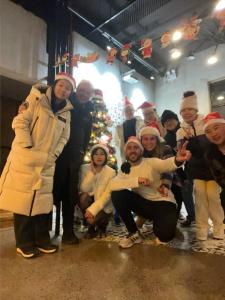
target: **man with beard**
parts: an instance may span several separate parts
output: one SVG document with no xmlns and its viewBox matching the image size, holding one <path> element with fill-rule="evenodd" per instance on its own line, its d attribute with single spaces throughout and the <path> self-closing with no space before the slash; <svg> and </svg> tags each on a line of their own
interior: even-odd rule
<svg viewBox="0 0 225 300">
<path fill-rule="evenodd" d="M 68 244 L 77 244 L 79 241 L 75 234 L 73 229 L 74 221 L 74 214 L 75 206 L 78 201 L 78 192 L 79 172 L 90 137 L 92 125 L 92 118 L 91 113 L 93 109 L 92 103 L 90 101 L 93 94 L 93 86 L 88 80 L 82 80 L 78 86 L 76 91 L 71 98 L 71 102 L 74 108 L 71 111 L 71 127 L 69 140 L 56 162 L 56 167 L 55 171 L 53 192 L 55 205 L 59 206 L 62 201 L 63 231 L 62 242 Z"/>
<path fill-rule="evenodd" d="M 108 193 L 112 192 L 112 201 L 115 207 L 118 211 L 129 233 L 127 237 L 123 239 L 119 242 L 119 246 L 123 248 L 129 248 L 138 243 L 142 242 L 143 238 L 140 234 L 136 225 L 132 212 L 147 219 L 153 220 L 153 229 L 157 243 L 168 242 L 174 238 L 177 220 L 176 211 L 176 202 L 170 190 L 167 195 L 162 196 L 158 190 L 161 183 L 160 177 L 161 173 L 173 171 L 190 157 L 190 152 L 186 150 L 186 143 L 178 151 L 176 157 L 172 157 L 165 160 L 161 160 L 157 158 L 142 158 L 143 148 L 139 140 L 135 137 L 130 137 L 125 145 L 124 149 L 127 163 L 123 164 L 121 172 L 111 181 L 99 200 L 87 209 L 86 213 L 86 217 L 89 223 L 91 223 L 95 215 L 104 204 Z"/>
</svg>

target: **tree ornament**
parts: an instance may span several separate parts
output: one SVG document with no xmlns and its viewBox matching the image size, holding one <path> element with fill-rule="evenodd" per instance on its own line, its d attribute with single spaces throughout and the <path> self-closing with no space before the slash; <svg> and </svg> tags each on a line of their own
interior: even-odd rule
<svg viewBox="0 0 225 300">
<path fill-rule="evenodd" d="M 124 64 L 126 63 L 128 58 L 129 50 L 131 48 L 131 44 L 124 44 L 122 48 L 120 53 L 121 59 Z"/>
<path fill-rule="evenodd" d="M 197 19 L 199 18 L 197 16 L 193 16 L 190 20 L 183 25 L 181 30 L 183 33 L 183 39 L 186 40 L 196 40 L 197 38 L 197 36 L 200 30 L 200 25 L 201 19 Z"/>
<path fill-rule="evenodd" d="M 166 32 L 162 35 L 161 40 L 161 47 L 164 48 L 165 48 L 170 44 L 171 40 L 171 34 L 170 32 Z"/>
</svg>

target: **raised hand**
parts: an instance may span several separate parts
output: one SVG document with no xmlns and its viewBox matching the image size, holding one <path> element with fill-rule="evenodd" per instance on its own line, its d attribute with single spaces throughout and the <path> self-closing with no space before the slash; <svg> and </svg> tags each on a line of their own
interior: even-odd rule
<svg viewBox="0 0 225 300">
<path fill-rule="evenodd" d="M 84 215 L 86 219 L 89 224 L 93 224 L 94 222 L 94 216 L 87 210 L 86 209 L 85 215 Z"/>
<path fill-rule="evenodd" d="M 178 143 L 177 152 L 175 159 L 178 162 L 182 162 L 190 160 L 191 156 L 191 152 L 190 151 L 186 149 L 188 142 L 187 140 L 186 142 L 182 143 L 184 144 Z"/>
</svg>

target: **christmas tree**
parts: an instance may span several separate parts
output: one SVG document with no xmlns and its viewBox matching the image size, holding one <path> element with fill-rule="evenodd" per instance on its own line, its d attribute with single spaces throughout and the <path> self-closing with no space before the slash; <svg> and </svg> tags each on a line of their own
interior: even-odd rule
<svg viewBox="0 0 225 300">
<path fill-rule="evenodd" d="M 92 101 L 94 109 L 92 113 L 93 122 L 91 135 L 89 143 L 84 159 L 84 163 L 89 163 L 90 161 L 90 151 L 93 146 L 98 143 L 101 143 L 107 145 L 109 152 L 108 162 L 107 164 L 111 167 L 115 169 L 117 169 L 117 162 L 115 154 L 115 149 L 111 145 L 112 138 L 112 134 L 109 129 L 112 125 L 112 121 L 109 115 L 105 104 L 103 98 L 103 94 L 101 90 L 95 88 L 94 95 L 91 101 Z"/>
</svg>

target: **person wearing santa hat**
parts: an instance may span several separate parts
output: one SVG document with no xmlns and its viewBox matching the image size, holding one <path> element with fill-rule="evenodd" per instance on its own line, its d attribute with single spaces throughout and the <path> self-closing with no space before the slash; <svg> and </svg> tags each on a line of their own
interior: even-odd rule
<svg viewBox="0 0 225 300">
<path fill-rule="evenodd" d="M 151 126 L 157 128 L 160 133 L 161 136 L 164 136 L 165 132 L 165 131 L 157 115 L 156 108 L 154 104 L 150 102 L 146 101 L 145 101 L 137 108 L 142 110 L 142 112 L 144 120 L 144 126 Z"/>
<path fill-rule="evenodd" d="M 192 154 L 190 161 L 186 164 L 186 168 L 189 179 L 194 181 L 195 208 L 196 216 L 196 236 L 198 240 L 203 241 L 207 240 L 208 236 L 208 218 L 210 217 L 213 223 L 213 237 L 216 239 L 223 239 L 224 235 L 223 223 L 224 215 L 220 200 L 220 190 L 219 186 L 214 179 L 208 167 L 204 156 L 209 143 L 204 132 L 204 116 L 198 114 L 197 96 L 192 90 L 184 93 L 180 108 L 180 113 L 183 119 L 181 127 L 177 132 L 177 139 L 178 145 L 188 140 L 188 148 Z"/>
<path fill-rule="evenodd" d="M 90 151 L 91 157 L 91 164 L 85 164 L 81 166 L 80 193 L 79 207 L 80 207 L 84 214 L 87 208 L 97 204 L 96 202 L 101 195 L 104 191 L 109 182 L 116 174 L 115 170 L 108 166 L 107 165 L 109 150 L 107 146 L 99 143 L 93 146 Z M 86 238 L 91 238 L 96 237 L 98 233 L 100 234 L 106 234 L 106 228 L 108 224 L 109 218 L 113 211 L 113 207 L 109 196 L 108 200 L 103 209 L 101 209 L 95 217 L 92 224 L 88 224 L 88 230 L 86 234 Z"/>
<path fill-rule="evenodd" d="M 56 161 L 56 166 L 53 189 L 54 200 L 54 204 L 59 208 L 62 201 L 63 230 L 62 243 L 72 245 L 79 243 L 79 240 L 74 232 L 74 216 L 75 206 L 79 200 L 78 188 L 79 180 L 79 172 L 90 138 L 92 126 L 92 117 L 91 113 L 93 110 L 93 106 L 90 100 L 95 92 L 91 83 L 86 80 L 82 80 L 77 87 L 76 91 L 71 95 L 70 100 L 73 106 L 73 110 L 71 112 L 71 129 L 69 141 L 64 148 L 62 153 Z"/>
<path fill-rule="evenodd" d="M 137 136 L 140 129 L 144 124 L 142 119 L 138 116 L 134 116 L 134 108 L 131 102 L 129 101 L 127 96 L 125 96 L 124 101 L 124 110 L 125 120 L 122 124 L 117 126 L 115 130 L 115 135 L 114 139 L 116 147 L 119 149 L 120 153 L 121 161 L 123 162 L 125 161 L 124 150 L 124 145 L 127 141 L 130 136 Z"/>
<path fill-rule="evenodd" d="M 212 173 L 215 180 L 220 186 L 222 189 L 220 196 L 221 196 L 221 204 L 225 213 L 225 120 L 223 116 L 217 112 L 210 112 L 204 119 L 204 129 L 206 136 L 211 143 L 206 152 L 205 156 L 209 167 Z M 225 224 L 225 218 L 224 221 Z"/>
<path fill-rule="evenodd" d="M 142 242 L 143 238 L 139 232 L 132 213 L 133 212 L 147 219 L 153 220 L 153 230 L 156 237 L 156 243 L 168 242 L 173 239 L 175 234 L 177 221 L 176 206 L 175 200 L 172 193 L 169 190 L 167 195 L 161 195 L 158 189 L 161 183 L 161 173 L 173 171 L 185 161 L 189 159 L 190 153 L 185 148 L 185 144 L 179 149 L 176 156 L 163 160 L 156 158 L 142 158 L 144 149 L 139 140 L 135 137 L 130 137 L 125 145 L 124 150 L 127 162 L 121 166 L 121 170 L 116 177 L 111 180 L 103 193 L 98 200 L 98 206 L 93 206 L 87 210 L 85 215 L 89 223 L 102 207 L 104 207 L 105 201 L 112 191 L 112 201 L 124 222 L 129 233 L 127 237 L 123 239 L 119 242 L 119 246 L 123 248 L 129 248 L 138 243 Z"/>
<path fill-rule="evenodd" d="M 48 254 L 57 252 L 57 246 L 51 244 L 48 229 L 48 214 L 53 210 L 53 198 L 52 194 L 53 182 L 53 178 L 55 167 L 55 161 L 62 151 L 69 138 L 70 132 L 70 112 L 73 107 L 68 99 L 75 87 L 75 80 L 71 75 L 64 73 L 60 73 L 56 77 L 53 87 L 37 84 L 33 86 L 30 93 L 23 104 L 20 108 L 19 113 L 13 120 L 12 126 L 15 132 L 15 136 L 9 156 L 0 180 L 0 208 L 14 212 L 14 226 L 16 241 L 16 251 L 25 258 L 32 258 L 38 256 L 40 252 Z"/>
</svg>

